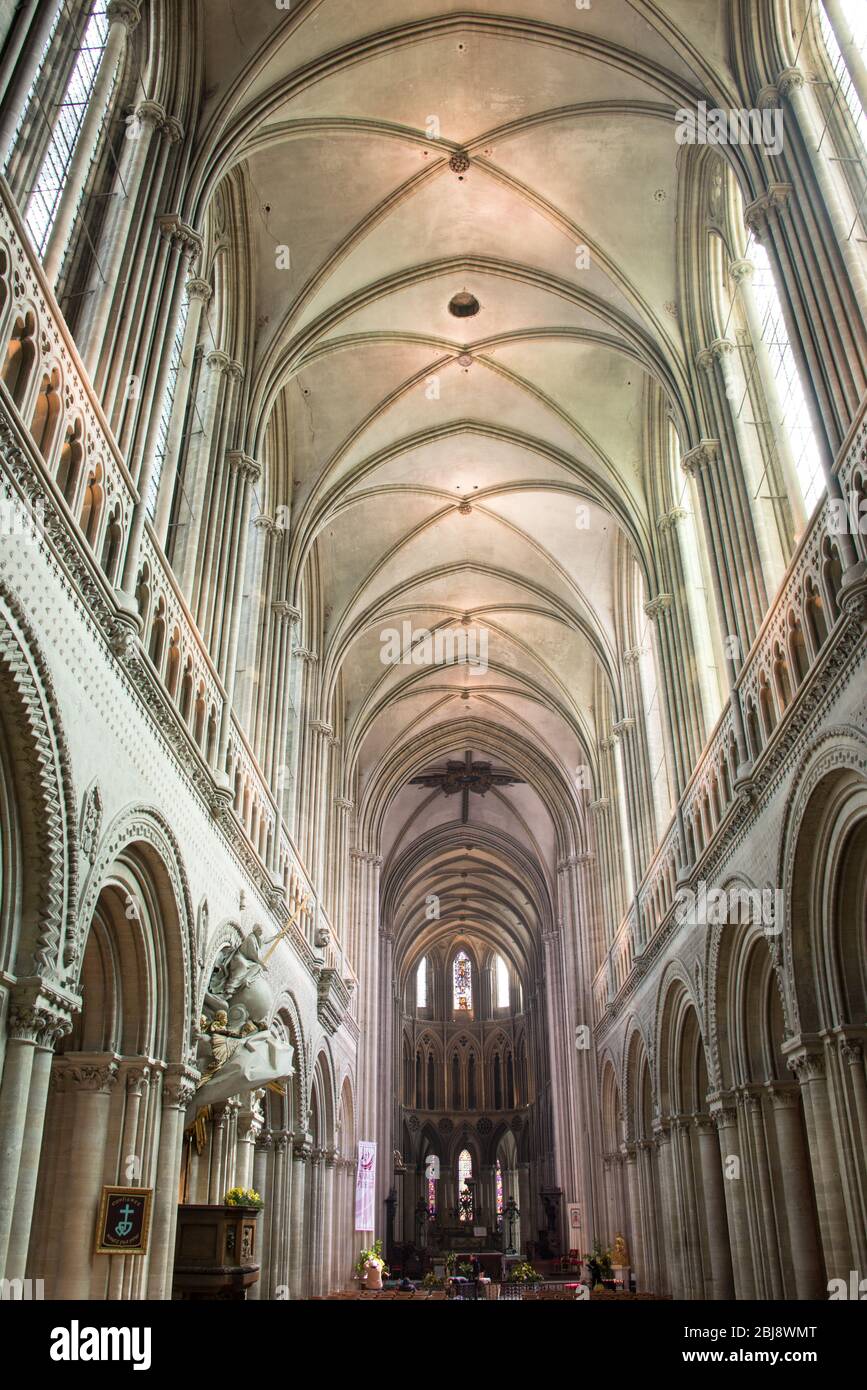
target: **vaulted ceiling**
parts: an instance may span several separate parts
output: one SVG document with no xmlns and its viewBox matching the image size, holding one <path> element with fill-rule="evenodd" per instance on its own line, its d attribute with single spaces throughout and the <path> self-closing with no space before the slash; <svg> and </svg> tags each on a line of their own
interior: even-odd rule
<svg viewBox="0 0 867 1390">
<path fill-rule="evenodd" d="M 320 0 L 290 7 L 223 5 L 205 37 L 209 131 L 199 156 L 203 198 L 231 168 L 243 170 L 249 205 L 256 351 L 250 379 L 251 453 L 261 452 L 275 408 L 287 422 L 281 457 L 273 462 L 263 508 L 292 502 L 289 590 L 296 603 L 314 572 L 320 601 L 321 718 L 339 692 L 348 794 L 356 796 L 360 834 L 384 855 L 397 917 L 429 892 L 444 890 L 443 931 L 459 916 L 461 885 L 502 924 L 517 960 L 529 951 L 523 928 L 550 916 L 557 860 L 584 847 L 585 812 L 574 769 L 593 760 L 603 693 L 615 679 L 617 575 L 627 545 L 651 582 L 648 536 L 654 522 L 643 433 L 648 385 L 655 380 L 678 424 L 691 417 L 679 316 L 677 106 L 728 86 L 723 8 L 717 0 L 595 0 L 588 10 L 566 0 L 485 0 L 469 10 L 451 0 L 381 0 L 376 5 Z M 383 631 L 460 625 L 488 632 L 487 668 L 382 663 Z M 469 820 L 462 821 L 460 801 L 411 784 L 410 778 L 467 753 L 519 775 L 522 781 L 470 797 Z M 456 318 L 448 303 L 464 292 L 478 300 L 478 313 Z"/>
</svg>

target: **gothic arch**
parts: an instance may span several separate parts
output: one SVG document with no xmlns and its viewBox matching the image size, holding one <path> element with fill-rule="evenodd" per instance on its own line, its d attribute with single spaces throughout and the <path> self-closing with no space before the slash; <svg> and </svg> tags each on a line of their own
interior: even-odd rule
<svg viewBox="0 0 867 1390">
<path fill-rule="evenodd" d="M 0 928 L 0 966 L 13 975 L 49 974 L 60 981 L 70 960 L 70 944 L 78 897 L 78 812 L 69 753 L 53 682 L 34 630 L 17 596 L 5 580 L 0 576 L 0 725 L 5 833 L 3 851 L 3 895 Z"/>
<path fill-rule="evenodd" d="M 143 888 L 154 894 L 157 907 L 155 917 L 162 933 L 162 950 L 177 992 L 175 1018 L 171 1028 L 172 1047 L 182 1053 L 180 1039 L 175 1036 L 183 1018 L 184 1046 L 191 1046 L 199 1015 L 195 1008 L 200 1002 L 193 993 L 195 979 L 192 946 L 195 928 L 195 918 L 186 870 L 176 836 L 160 812 L 151 807 L 133 806 L 119 813 L 104 833 L 91 870 L 83 885 L 76 931 L 76 973 L 80 968 L 100 894 L 116 863 L 126 863 L 133 874 L 141 874 Z"/>
</svg>

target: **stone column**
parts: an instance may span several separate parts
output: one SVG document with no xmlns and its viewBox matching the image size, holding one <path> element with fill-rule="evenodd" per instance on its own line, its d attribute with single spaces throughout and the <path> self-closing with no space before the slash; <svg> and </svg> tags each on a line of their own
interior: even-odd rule
<svg viewBox="0 0 867 1390">
<path fill-rule="evenodd" d="M 226 1103 L 212 1107 L 210 1164 L 208 1190 L 208 1205 L 221 1205 L 224 1194 L 223 1186 L 224 1172 L 224 1154 L 226 1139 L 226 1131 L 229 1117 Z"/>
<path fill-rule="evenodd" d="M 784 1292 L 799 1299 L 818 1299 L 826 1295 L 822 1270 L 822 1264 L 813 1214 L 813 1203 L 798 1087 L 773 1083 L 766 1087 L 771 1103 L 776 1134 L 783 1202 L 788 1238 L 794 1288 Z"/>
<path fill-rule="evenodd" d="M 91 95 L 75 146 L 43 259 L 43 268 L 50 284 L 54 286 L 59 274 L 100 134 L 106 122 L 107 108 L 118 65 L 122 62 L 128 34 L 140 20 L 140 7 L 136 0 L 107 0 L 106 13 L 109 23 L 108 34 Z"/>
<path fill-rule="evenodd" d="M 306 1285 L 305 1254 L 305 1228 L 306 1182 L 308 1163 L 311 1153 L 310 1136 L 303 1134 L 294 1140 L 292 1150 L 293 1169 L 292 1196 L 290 1211 L 290 1244 L 289 1281 L 291 1298 L 298 1299 L 304 1296 Z"/>
<path fill-rule="evenodd" d="M 131 226 L 145 171 L 148 166 L 154 132 L 167 129 L 167 112 L 159 103 L 147 99 L 138 103 L 131 116 L 118 171 L 100 237 L 95 264 L 88 281 L 88 295 L 77 337 L 84 365 L 95 387 L 104 385 L 106 362 L 101 360 L 106 343 L 106 332 L 121 276 L 121 268 L 129 247 Z M 104 381 L 96 381 L 99 374 Z"/>
<path fill-rule="evenodd" d="M 155 351 L 162 353 L 161 362 L 153 392 L 153 401 L 161 403 L 165 396 L 170 366 L 170 346 L 178 319 L 185 280 L 180 271 L 180 259 L 194 260 L 200 254 L 202 242 L 198 234 L 174 216 L 158 218 L 160 230 L 170 241 L 169 267 L 166 274 L 163 310 L 154 337 Z M 151 478 L 153 473 L 160 420 L 159 406 L 153 409 L 136 458 L 130 461 L 130 470 L 135 480 L 138 492 L 126 545 L 120 589 L 137 629 L 139 623 L 135 593 Z"/>
<path fill-rule="evenodd" d="M 117 1059 L 111 1054 L 74 1053 L 66 1056 L 60 1064 L 63 1081 L 73 1103 L 64 1178 L 66 1198 L 63 1239 L 59 1246 L 58 1261 L 52 1296 L 58 1299 L 88 1299 L 91 1295 L 91 1277 L 93 1265 L 93 1241 L 103 1177 L 112 1092 L 117 1080 Z"/>
<path fill-rule="evenodd" d="M 272 1136 L 270 1131 L 264 1131 L 256 1136 L 254 1150 L 252 1185 L 265 1202 L 265 1207 L 259 1219 L 258 1242 L 258 1261 L 260 1265 L 260 1279 L 248 1289 L 247 1298 L 257 1300 L 263 1297 L 263 1280 L 266 1274 L 267 1242 L 267 1229 L 272 1199 L 268 1177 Z"/>
<path fill-rule="evenodd" d="M 252 486 L 260 474 L 259 465 L 245 455 L 231 455 L 239 472 L 241 486 L 243 490 L 240 509 L 240 523 L 237 537 L 236 562 L 231 581 L 228 609 L 228 630 L 227 639 L 223 647 L 224 661 L 224 683 L 227 696 L 223 706 L 219 736 L 217 764 L 220 773 L 224 770 L 228 747 L 236 676 L 237 647 L 240 621 L 241 596 L 252 496 Z"/>
<path fill-rule="evenodd" d="M 186 416 L 191 376 L 201 324 L 202 313 L 211 296 L 211 288 L 207 280 L 192 276 L 185 284 L 188 307 L 174 391 L 172 412 L 161 473 L 154 527 L 159 544 L 165 549 L 175 488 L 184 421 Z"/>
<path fill-rule="evenodd" d="M 638 1150 L 635 1142 L 628 1142 L 623 1147 L 629 1206 L 629 1218 L 627 1226 L 630 1255 L 638 1289 L 647 1291 L 649 1287 L 642 1231 L 640 1187 L 638 1168 Z"/>
<path fill-rule="evenodd" d="M 863 320 L 867 323 L 867 272 L 856 225 L 861 218 L 861 209 L 856 210 L 843 184 L 838 180 L 821 137 L 821 118 L 816 109 L 815 96 L 805 83 L 804 73 L 797 67 L 784 69 L 777 81 L 777 87 L 786 97 L 796 117 L 829 220 L 851 283 L 852 290 Z"/>
<path fill-rule="evenodd" d="M 710 1113 L 717 1130 L 723 1177 L 723 1187 L 728 1217 L 729 1236 L 732 1246 L 732 1264 L 736 1299 L 754 1299 L 756 1295 L 745 1188 L 744 1161 L 738 1127 L 737 1110 L 730 1097 L 711 1098 Z"/>
<path fill-rule="evenodd" d="M 51 1010 L 28 1003 L 13 1003 L 8 1022 L 8 1036 L 0 1096 L 0 1275 L 12 1279 L 25 1277 L 30 1233 L 43 1136 L 44 1121 L 55 1042 L 72 1028 L 69 1019 Z"/>
<path fill-rule="evenodd" d="M 855 38 L 853 27 L 847 17 L 841 0 L 822 0 L 831 27 L 840 49 L 854 89 L 863 110 L 867 113 L 867 66 Z"/>
<path fill-rule="evenodd" d="M 163 1078 L 160 1118 L 159 1143 L 154 1181 L 154 1193 L 148 1264 L 147 1298 L 152 1301 L 171 1297 L 177 1215 L 179 1177 L 185 1113 L 195 1091 L 198 1074 L 181 1064 L 173 1064 L 167 1068 Z"/>
<path fill-rule="evenodd" d="M 291 1206 L 289 1194 L 291 1155 L 291 1137 L 286 1131 L 273 1135 L 273 1155 L 271 1185 L 271 1209 L 267 1289 L 269 1298 L 273 1298 L 279 1286 L 287 1282 L 286 1271 L 283 1264 L 284 1234 L 287 1207 Z"/>
<path fill-rule="evenodd" d="M 254 1091 L 249 1094 L 247 1108 L 239 1111 L 237 1122 L 237 1135 L 236 1184 L 243 1188 L 255 1187 L 254 1179 L 255 1157 L 257 1141 L 263 1127 L 264 1119 L 260 1105 L 261 1091 Z"/>
<path fill-rule="evenodd" d="M 778 1255 L 775 1213 L 763 1119 L 761 1093 L 748 1088 L 744 1096 L 744 1105 L 752 1134 L 757 1215 L 762 1227 L 761 1244 L 765 1257 L 759 1270 L 760 1281 L 765 1285 L 764 1296 L 777 1300 L 784 1297 Z"/>
<path fill-rule="evenodd" d="M 204 385 L 200 387 L 200 431 L 190 445 L 184 475 L 189 496 L 190 520 L 180 522 L 177 529 L 174 550 L 174 566 L 178 581 L 190 606 L 193 606 L 197 569 L 200 559 L 200 547 L 210 475 L 211 447 L 216 426 L 218 404 L 225 376 L 231 364 L 226 354 L 215 349 L 205 355 L 202 370 Z"/>
<path fill-rule="evenodd" d="M 324 1153 L 323 1184 L 323 1209 L 322 1218 L 323 1232 L 322 1271 L 323 1293 L 328 1294 L 334 1286 L 334 1271 L 333 1244 L 335 1221 L 334 1205 L 335 1197 L 335 1172 L 336 1150 L 330 1149 Z"/>
<path fill-rule="evenodd" d="M 847 1279 L 852 1263 L 852 1253 L 847 1224 L 836 1132 L 826 1071 L 826 1059 L 822 1052 L 809 1050 L 805 1047 L 788 1057 L 787 1064 L 796 1075 L 801 1088 L 822 1246 L 828 1278 L 840 1277 Z"/>
<path fill-rule="evenodd" d="M 131 1063 L 121 1063 L 120 1070 L 126 1090 L 126 1102 L 120 1146 L 120 1182 L 133 1186 L 142 1185 L 143 1157 L 139 1143 L 139 1122 L 142 1098 L 147 1095 L 151 1074 L 151 1067 L 138 1061 Z M 124 1287 L 130 1272 L 128 1266 L 132 1264 L 139 1265 L 138 1259 L 129 1259 L 122 1255 L 111 1256 L 109 1267 L 108 1298 L 113 1299 L 124 1298 Z"/>
<path fill-rule="evenodd" d="M 683 1255 L 681 1221 L 677 1205 L 674 1181 L 671 1127 L 670 1122 L 662 1122 L 654 1125 L 654 1140 L 656 1147 L 662 1200 L 663 1240 L 666 1256 L 666 1269 L 668 1277 L 668 1290 L 674 1299 L 684 1298 Z"/>
<path fill-rule="evenodd" d="M 708 1246 L 709 1276 L 706 1280 L 705 1295 L 711 1299 L 728 1300 L 733 1297 L 734 1289 L 723 1174 L 720 1163 L 720 1150 L 713 1122 L 708 1115 L 696 1115 L 694 1120 L 699 1156 Z"/>
</svg>

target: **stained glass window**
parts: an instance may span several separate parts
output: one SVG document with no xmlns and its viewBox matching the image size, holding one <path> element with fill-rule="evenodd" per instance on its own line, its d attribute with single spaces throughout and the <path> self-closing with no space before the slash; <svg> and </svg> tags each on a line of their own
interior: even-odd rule
<svg viewBox="0 0 867 1390">
<path fill-rule="evenodd" d="M 416 1008 L 427 1008 L 427 958 L 425 957 L 420 962 L 417 970 L 416 981 Z"/>
<path fill-rule="evenodd" d="M 495 1177 L 496 1193 L 496 1211 L 498 1219 L 502 1218 L 504 1208 L 503 1185 L 503 1180 L 501 1164 L 497 1159 Z"/>
<path fill-rule="evenodd" d="M 499 955 L 496 960 L 496 999 L 498 1008 L 508 1008 L 510 1000 L 508 969 L 503 958 Z"/>
<path fill-rule="evenodd" d="M 456 1011 L 472 1011 L 472 970 L 471 963 L 465 952 L 461 951 L 455 956 L 453 970 L 453 1006 Z"/>
<path fill-rule="evenodd" d="M 427 1178 L 427 1202 L 428 1212 L 431 1217 L 435 1216 L 436 1212 L 436 1180 L 432 1178 Z"/>
<path fill-rule="evenodd" d="M 472 1223 L 473 1219 L 473 1201 L 472 1190 L 467 1181 L 472 1179 L 472 1158 L 468 1150 L 464 1150 L 459 1154 L 458 1165 L 458 1195 L 459 1217 L 461 1221 Z"/>
</svg>

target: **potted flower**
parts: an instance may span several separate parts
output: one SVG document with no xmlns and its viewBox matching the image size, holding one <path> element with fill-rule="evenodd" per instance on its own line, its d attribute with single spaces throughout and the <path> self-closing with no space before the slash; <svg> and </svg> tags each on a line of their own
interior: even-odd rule
<svg viewBox="0 0 867 1390">
<path fill-rule="evenodd" d="M 249 1210 L 261 1210 L 264 1205 L 263 1200 L 258 1192 L 252 1189 L 236 1187 L 229 1190 L 224 1196 L 224 1205 L 228 1206 L 245 1208 Z"/>
<path fill-rule="evenodd" d="M 509 1274 L 508 1279 L 508 1283 L 535 1283 L 542 1282 L 542 1275 L 528 1262 L 519 1262 L 513 1266 Z"/>
<path fill-rule="evenodd" d="M 355 1269 L 355 1275 L 360 1281 L 363 1287 L 369 1290 L 381 1290 L 383 1275 L 388 1273 L 388 1269 L 382 1257 L 382 1240 L 377 1238 L 372 1247 L 360 1252 Z"/>
</svg>

